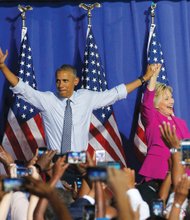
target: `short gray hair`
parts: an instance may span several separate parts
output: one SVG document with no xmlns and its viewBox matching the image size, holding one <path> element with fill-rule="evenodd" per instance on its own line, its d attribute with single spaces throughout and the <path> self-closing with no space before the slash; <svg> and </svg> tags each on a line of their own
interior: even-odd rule
<svg viewBox="0 0 190 220">
<path fill-rule="evenodd" d="M 71 71 L 72 71 L 73 74 L 76 78 L 77 76 L 77 71 L 75 67 L 71 65 L 67 64 L 65 64 L 63 65 L 56 70 L 56 76 L 58 72 L 63 71 L 68 71 L 66 70 Z"/>
</svg>

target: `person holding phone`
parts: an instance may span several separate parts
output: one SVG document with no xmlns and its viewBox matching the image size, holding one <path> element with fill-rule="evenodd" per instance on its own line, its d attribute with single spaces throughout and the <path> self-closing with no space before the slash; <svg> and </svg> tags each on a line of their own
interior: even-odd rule
<svg viewBox="0 0 190 220">
<path fill-rule="evenodd" d="M 173 108 L 174 106 L 174 99 L 172 95 L 173 91 L 171 87 L 161 83 L 157 83 L 157 77 L 160 71 L 161 64 L 157 64 L 155 73 L 151 78 L 148 85 L 143 98 L 142 107 L 142 121 L 145 128 L 145 132 L 148 148 L 147 154 L 145 159 L 139 172 L 143 176 L 143 180 L 147 182 L 151 181 L 159 185 L 165 178 L 169 169 L 168 161 L 170 157 L 170 151 L 168 147 L 162 138 L 159 125 L 163 123 L 170 123 L 171 127 L 175 126 L 176 130 L 176 134 L 179 140 L 190 137 L 190 133 L 187 126 L 185 121 L 175 116 Z"/>
<path fill-rule="evenodd" d="M 63 65 L 57 69 L 55 77 L 56 79 L 57 94 L 50 92 L 41 92 L 34 89 L 21 80 L 6 66 L 5 62 L 8 55 L 8 50 L 4 54 L 0 48 L 0 69 L 13 88 L 11 88 L 14 94 L 28 102 L 41 111 L 46 134 L 47 147 L 54 150 L 61 151 L 64 116 L 67 100 L 69 100 L 72 111 L 71 145 L 71 151 L 78 151 L 87 150 L 88 144 L 88 135 L 91 117 L 93 110 L 110 105 L 119 100 L 126 98 L 128 93 L 132 92 L 134 90 L 150 79 L 154 72 L 153 69 L 153 65 L 148 65 L 145 75 L 127 84 L 122 84 L 112 89 L 101 92 L 92 91 L 85 89 L 81 89 L 74 91 L 75 87 L 78 85 L 79 81 L 76 70 L 72 65 Z"/>
</svg>

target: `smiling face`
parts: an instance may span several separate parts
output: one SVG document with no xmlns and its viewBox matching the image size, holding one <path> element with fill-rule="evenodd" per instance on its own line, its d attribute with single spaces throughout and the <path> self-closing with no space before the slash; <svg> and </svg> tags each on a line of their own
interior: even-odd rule
<svg viewBox="0 0 190 220">
<path fill-rule="evenodd" d="M 56 86 L 60 96 L 66 98 L 70 98 L 72 95 L 75 87 L 79 82 L 79 81 L 78 77 L 76 77 L 71 69 L 67 69 L 65 70 L 61 70 L 57 71 L 56 78 Z"/>
<path fill-rule="evenodd" d="M 173 115 L 173 111 L 174 101 L 172 94 L 172 90 L 171 87 L 163 86 L 161 85 L 156 88 L 156 93 L 154 102 L 155 106 L 159 112 L 166 116 L 169 116 Z"/>
</svg>

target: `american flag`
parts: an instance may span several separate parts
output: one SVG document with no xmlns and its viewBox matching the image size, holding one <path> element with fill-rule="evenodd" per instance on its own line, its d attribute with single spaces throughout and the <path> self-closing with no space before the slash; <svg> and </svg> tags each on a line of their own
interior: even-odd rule
<svg viewBox="0 0 190 220">
<path fill-rule="evenodd" d="M 120 161 L 124 167 L 126 165 L 125 154 L 122 145 L 121 137 L 120 136 L 114 116 L 112 106 L 108 106 L 94 111 L 91 118 L 90 133 L 88 151 L 91 153 L 97 150 L 105 150 L 106 154 L 106 159 L 107 161 L 111 160 Z M 84 56 L 84 64 L 82 72 L 82 88 L 95 91 L 105 91 L 107 88 L 107 83 L 105 74 L 104 70 L 99 54 L 98 49 L 91 26 L 89 26 L 88 31 Z"/>
<path fill-rule="evenodd" d="M 149 35 L 148 45 L 147 50 L 147 60 L 148 64 L 159 63 L 163 64 L 162 65 L 161 70 L 158 77 L 157 81 L 161 83 L 163 83 L 167 85 L 169 84 L 167 74 L 165 68 L 165 64 L 163 54 L 161 47 L 160 41 L 159 41 L 157 32 L 155 24 L 151 24 Z M 141 121 L 141 114 L 139 113 L 137 128 L 134 139 L 136 153 L 138 158 L 142 161 L 146 155 L 147 151 L 147 147 L 145 135 L 145 130 L 143 125 Z"/>
<path fill-rule="evenodd" d="M 41 117 L 37 109 L 36 109 L 31 105 L 16 96 L 11 93 L 11 103 L 8 115 L 3 138 L 2 145 L 13 157 L 14 159 L 21 160 L 29 160 L 35 152 L 36 148 L 41 147 L 46 145 L 45 140 L 45 136 Z M 31 86 L 36 90 L 36 81 L 33 66 L 32 56 L 32 52 L 29 41 L 28 36 L 26 29 L 25 30 L 25 34 L 23 38 L 21 43 L 19 65 L 19 70 L 18 77 Z"/>
</svg>

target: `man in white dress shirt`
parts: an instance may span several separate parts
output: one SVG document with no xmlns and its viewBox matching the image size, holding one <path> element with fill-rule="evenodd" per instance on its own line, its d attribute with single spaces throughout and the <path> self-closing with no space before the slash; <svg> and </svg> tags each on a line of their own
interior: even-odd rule
<svg viewBox="0 0 190 220">
<path fill-rule="evenodd" d="M 25 83 L 9 70 L 5 63 L 5 61 L 8 55 L 8 50 L 4 54 L 0 48 L 0 69 L 6 78 L 10 83 L 12 87 L 11 88 L 14 94 L 28 102 L 41 111 L 46 135 L 46 139 L 48 148 L 60 152 L 61 146 L 65 108 L 67 99 L 71 99 L 72 117 L 71 146 L 71 151 L 77 151 L 86 150 L 88 146 L 88 135 L 90 124 L 91 115 L 93 110 L 112 104 L 121 99 L 126 98 L 127 94 L 131 92 L 142 84 L 150 79 L 154 72 L 154 65 L 148 66 L 145 75 L 126 85 L 122 84 L 112 89 L 101 92 L 96 92 L 84 89 L 81 89 L 74 91 L 79 82 L 79 78 L 77 77 L 76 70 L 72 65 L 64 65 L 56 71 L 56 84 L 58 92 L 57 94 L 50 92 L 41 92 L 34 89 Z"/>
</svg>

